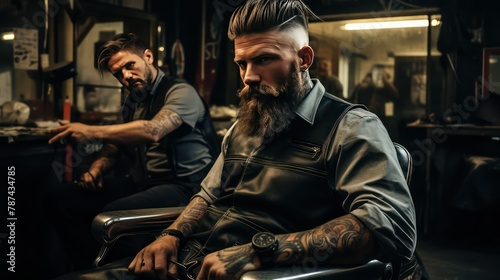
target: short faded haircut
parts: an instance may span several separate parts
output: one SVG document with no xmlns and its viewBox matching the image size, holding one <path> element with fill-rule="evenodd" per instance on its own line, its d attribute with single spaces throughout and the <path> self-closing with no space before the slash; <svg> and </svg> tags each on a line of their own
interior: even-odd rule
<svg viewBox="0 0 500 280">
<path fill-rule="evenodd" d="M 144 43 L 133 33 L 122 33 L 115 35 L 113 39 L 107 42 L 100 48 L 98 57 L 97 62 L 99 72 L 102 76 L 105 69 L 109 71 L 108 63 L 112 56 L 116 54 L 120 51 L 128 51 L 136 54 L 141 57 L 146 49 L 148 49 Z"/>
<path fill-rule="evenodd" d="M 237 7 L 231 16 L 228 31 L 228 38 L 233 41 L 237 36 L 247 34 L 265 32 L 274 28 L 280 30 L 298 27 L 302 28 L 307 34 L 308 30 L 308 23 L 309 17 L 319 19 L 306 4 L 299 0 L 248 0 L 242 5 Z"/>
</svg>

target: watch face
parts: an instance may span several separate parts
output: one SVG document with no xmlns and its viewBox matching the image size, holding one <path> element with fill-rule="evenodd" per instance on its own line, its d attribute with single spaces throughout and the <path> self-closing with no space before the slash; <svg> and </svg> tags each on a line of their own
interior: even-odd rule
<svg viewBox="0 0 500 280">
<path fill-rule="evenodd" d="M 275 238 L 274 234 L 267 232 L 260 232 L 262 233 L 258 233 L 253 236 L 252 242 L 257 248 L 261 248 L 263 249 L 267 248 L 272 245 L 275 241 Z"/>
</svg>

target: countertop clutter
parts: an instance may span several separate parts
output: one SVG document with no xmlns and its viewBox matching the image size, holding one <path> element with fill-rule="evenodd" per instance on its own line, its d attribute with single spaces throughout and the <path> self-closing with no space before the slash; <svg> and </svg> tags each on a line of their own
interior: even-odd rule
<svg viewBox="0 0 500 280">
<path fill-rule="evenodd" d="M 1 114 L 0 115 L 0 121 L 1 123 L 17 125 L 21 125 L 25 124 L 28 120 L 30 115 L 30 107 L 26 104 L 22 102 L 18 101 L 5 101 L 0 107 Z"/>
<path fill-rule="evenodd" d="M 3 124 L 0 128 L 0 143 L 4 144 L 6 143 L 10 143 L 29 140 L 42 140 L 44 141 L 49 139 L 49 129 L 60 125 L 54 121 L 40 121 L 38 122 L 28 123 L 25 125 L 20 126 L 18 125 L 9 125 Z"/>
</svg>

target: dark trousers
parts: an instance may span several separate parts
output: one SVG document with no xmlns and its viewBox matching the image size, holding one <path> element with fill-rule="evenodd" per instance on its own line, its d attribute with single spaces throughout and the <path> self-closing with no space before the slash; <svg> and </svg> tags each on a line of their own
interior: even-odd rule
<svg viewBox="0 0 500 280">
<path fill-rule="evenodd" d="M 171 207 L 187 205 L 190 199 L 200 188 L 199 183 L 188 183 L 176 181 L 163 183 L 138 191 L 138 187 L 128 178 L 106 178 L 103 189 L 96 191 L 84 190 L 72 184 L 62 184 L 52 189 L 46 199 L 47 218 L 48 236 L 44 239 L 49 241 L 46 245 L 47 257 L 47 265 L 52 265 L 51 274 L 55 276 L 75 270 L 90 268 L 93 260 L 99 252 L 100 244 L 91 236 L 91 222 L 96 215 L 104 211 L 165 207 Z M 132 256 L 151 241 L 151 236 L 121 238 L 116 250 L 110 251 L 110 259 L 127 256 Z"/>
</svg>

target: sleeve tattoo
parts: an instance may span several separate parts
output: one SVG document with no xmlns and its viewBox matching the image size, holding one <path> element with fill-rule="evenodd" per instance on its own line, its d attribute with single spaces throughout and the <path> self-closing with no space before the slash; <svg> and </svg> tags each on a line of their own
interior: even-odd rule
<svg viewBox="0 0 500 280">
<path fill-rule="evenodd" d="M 179 127 L 183 122 L 179 115 L 175 112 L 168 109 L 164 107 L 158 112 L 150 122 L 145 122 L 144 128 L 145 132 L 146 132 L 156 137 L 162 137 L 173 131 Z"/>
<path fill-rule="evenodd" d="M 312 230 L 291 234 L 281 235 L 278 259 L 280 263 L 295 264 L 304 264 L 304 262 L 312 262 L 316 264 L 347 264 L 362 261 L 373 254 L 373 240 L 370 232 L 357 218 L 349 214 L 344 216 L 340 217 Z"/>
</svg>

